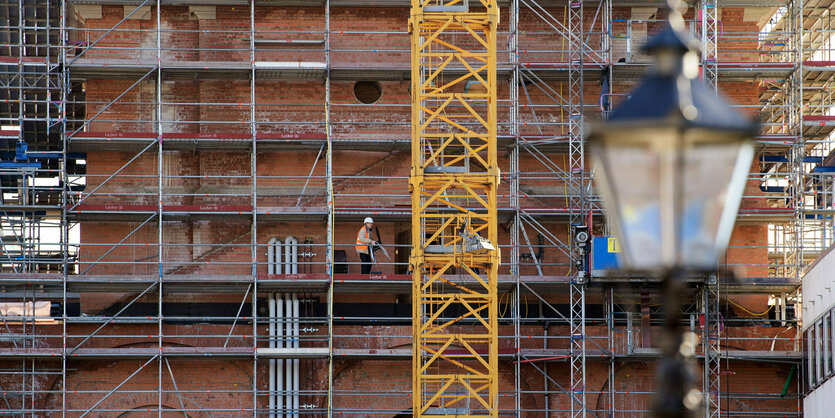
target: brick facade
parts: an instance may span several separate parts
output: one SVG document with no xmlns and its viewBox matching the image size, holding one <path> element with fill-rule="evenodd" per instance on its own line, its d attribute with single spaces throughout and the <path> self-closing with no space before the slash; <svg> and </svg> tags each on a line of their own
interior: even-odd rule
<svg viewBox="0 0 835 418">
<path fill-rule="evenodd" d="M 259 150 L 252 165 L 250 150 L 165 150 L 159 163 L 155 147 L 129 163 L 137 152 L 92 149 L 87 152 L 87 192 L 99 188 L 83 202 L 87 205 L 121 205 L 155 213 L 157 206 L 227 208 L 225 215 L 166 216 L 162 230 L 162 275 L 249 275 L 252 271 L 252 241 L 256 242 L 256 274 L 267 274 L 266 244 L 272 237 L 310 239 L 314 246 L 304 272 L 325 273 L 326 166 L 316 146 L 269 149 L 268 140 L 257 139 Z M 325 134 L 325 86 L 321 79 L 299 80 L 256 79 L 253 95 L 247 77 L 171 77 L 158 86 L 163 104 L 156 115 L 157 78 L 153 75 L 125 92 L 137 79 L 86 78 L 87 118 L 102 112 L 86 127 L 88 132 L 155 133 L 161 125 L 163 134 L 200 134 L 249 141 L 252 96 L 257 134 Z M 345 145 L 333 150 L 334 204 L 339 214 L 334 230 L 335 249 L 346 251 L 348 263 L 359 263 L 353 240 L 363 217 L 388 210 L 408 210 L 409 151 L 385 145 L 391 139 L 410 139 L 409 80 L 381 80 L 382 98 L 372 105 L 362 105 L 353 95 L 354 81 L 334 80 L 330 86 L 333 141 L 378 140 L 380 147 L 353 149 Z M 188 416 L 239 416 L 251 414 L 253 379 L 259 391 L 266 391 L 267 361 L 204 359 L 177 359 L 169 361 L 179 390 L 189 394 L 178 399 L 166 365 L 152 362 L 100 406 L 100 416 L 122 416 L 116 411 L 166 408 L 207 409 Z M 226 63 L 250 63 L 250 12 L 247 6 L 215 6 L 215 19 L 198 18 L 185 6 L 162 7 L 162 63 L 171 64 L 195 63 L 223 68 Z M 408 8 L 332 8 L 331 13 L 331 64 L 356 68 L 409 67 Z M 97 275 L 158 275 L 159 238 L 156 220 L 110 220 L 87 220 L 80 223 L 79 271 Z M 411 408 L 409 360 L 336 360 L 334 364 L 334 408 L 348 416 L 397 415 Z M 324 10 L 314 7 L 256 7 L 255 61 L 323 62 Z M 610 381 L 607 361 L 590 358 L 587 370 L 588 407 L 606 411 L 611 401 L 626 416 L 640 416 L 650 406 L 654 369 L 653 362 L 615 362 L 617 381 Z M 723 411 L 755 415 L 757 410 L 796 411 L 796 384 L 792 383 L 787 399 L 758 400 L 751 393 L 777 393 L 788 377 L 790 365 L 731 362 L 723 378 Z M 554 172 L 568 169 L 566 152 L 558 147 L 546 151 L 548 163 L 528 153 L 520 153 L 519 205 L 524 208 L 566 210 L 567 186 Z M 565 415 L 571 398 L 553 387 L 570 388 L 568 363 L 563 360 L 522 364 L 519 401 L 529 417 Z M 68 362 L 66 409 L 84 411 L 144 363 L 144 359 Z M 520 136 L 567 136 L 568 117 L 550 96 L 567 91 L 567 82 L 551 78 L 539 87 L 530 82 L 518 89 Z M 149 11 L 127 21 L 84 55 L 84 59 L 156 62 L 155 9 Z M 746 277 L 769 276 L 766 225 L 745 223 L 736 226 L 725 263 Z M 165 346 L 220 347 L 232 331 L 231 347 L 253 347 L 251 322 L 237 326 L 200 324 L 164 324 Z M 549 25 L 526 8 L 520 16 L 520 63 L 564 64 L 566 46 Z M 336 325 L 335 348 L 409 349 L 409 326 Z M 157 347 L 157 324 L 112 324 L 87 347 Z M 302 359 L 302 404 L 310 404 L 321 415 L 327 388 L 326 361 Z M 568 348 L 567 327 L 523 325 L 522 348 Z M 782 329 L 729 325 L 725 335 L 738 338 L 732 349 L 763 350 Z M 102 18 L 78 22 L 86 28 L 70 35 L 76 40 L 94 40 L 126 16 L 123 6 L 102 6 Z M 759 87 L 749 82 L 723 81 L 719 88 L 753 117 L 759 102 Z M 132 293 L 82 294 L 82 312 L 94 316 L 127 302 Z M 541 260 L 545 276 L 561 276 L 569 273 L 569 258 L 546 240 Z M 592 119 L 600 118 L 598 70 L 584 82 L 585 114 Z M 514 409 L 514 364 L 507 359 L 501 367 L 502 410 Z M 384 220 L 378 221 L 383 242 L 394 245 L 410 226 L 407 218 Z M 741 51 L 756 48 L 756 42 L 720 43 L 722 61 L 760 61 Z M 499 135 L 511 134 L 509 98 L 512 87 L 504 81 L 499 88 Z M 163 295 L 163 300 L 178 303 L 205 301 L 236 303 L 243 295 Z M 48 379 L 36 383 L 50 392 L 34 400 L 46 408 L 60 408 L 60 384 Z M 741 9 L 723 9 L 725 30 L 756 30 L 756 23 L 742 21 Z M 397 295 L 336 295 L 335 303 L 392 303 Z M 554 236 L 568 243 L 569 228 L 563 215 L 541 221 Z M 762 208 L 767 205 L 755 179 L 747 187 L 743 208 Z M 743 308 L 757 313 L 768 309 L 765 295 L 738 299 Z M 510 232 L 507 224 L 499 236 L 505 262 L 510 260 Z M 512 208 L 508 178 L 500 187 L 499 206 Z M 636 82 L 616 79 L 612 93 L 625 94 Z M 501 327 L 506 349 L 514 348 L 512 324 Z M 509 15 L 503 10 L 499 45 L 506 45 Z M 589 327 L 590 337 L 608 335 L 601 319 Z M 250 209 L 254 203 L 261 211 L 253 241 Z M 499 149 L 502 172 L 510 173 L 508 147 Z M 546 398 L 540 393 L 547 385 L 540 370 L 547 364 L 549 390 L 560 392 Z M 630 8 L 614 7 L 613 20 L 629 19 Z M 519 266 L 522 276 L 538 274 L 529 259 Z M 624 332 L 617 329 L 617 355 L 626 353 Z M 615 40 L 613 57 L 626 56 L 626 43 Z M 96 328 L 75 324 L 70 331 L 80 337 Z M 567 303 L 559 290 L 545 297 L 556 305 Z M 601 26 L 589 6 L 584 24 Z M 57 347 L 61 339 L 43 338 L 43 346 Z M 632 31 L 651 31 L 655 23 L 637 25 Z M 381 265 L 383 274 L 397 273 L 394 265 Z M 255 406 L 266 408 L 266 395 L 258 395 Z M 613 22 L 613 32 L 626 31 L 624 22 Z M 777 349 L 792 350 L 792 343 L 779 340 Z M 730 306 L 725 312 L 745 317 L 745 312 Z M 528 229 L 532 245 L 538 245 L 538 233 Z M 43 327 L 44 333 L 61 335 L 57 327 Z M 547 9 L 562 21 L 563 8 Z M 0 382 L 8 391 L 16 386 L 12 380 Z M 270 216 L 284 212 L 298 214 L 284 218 Z M 257 199 L 252 197 L 254 165 Z M 157 390 L 160 379 L 165 392 L 160 399 Z M 602 219 L 595 218 L 595 232 L 601 229 Z M 349 273 L 359 273 L 359 265 L 352 264 Z M 599 32 L 588 42 L 601 43 Z M 507 64 L 509 50 L 498 61 Z M 509 264 L 499 274 L 511 274 Z M 259 324 L 262 339 L 267 329 Z M 319 337 L 327 334 L 320 324 Z M 161 165 L 163 178 L 155 176 Z"/>
</svg>

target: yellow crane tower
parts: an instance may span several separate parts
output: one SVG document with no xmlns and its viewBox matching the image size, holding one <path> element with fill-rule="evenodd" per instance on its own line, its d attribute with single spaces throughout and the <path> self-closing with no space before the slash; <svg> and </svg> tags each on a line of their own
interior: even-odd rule
<svg viewBox="0 0 835 418">
<path fill-rule="evenodd" d="M 497 190 L 500 178 L 497 159 L 496 31 L 500 16 L 496 0 L 412 0 L 409 27 L 411 36 L 412 160 L 410 183 L 412 203 L 412 249 L 410 264 L 413 277 L 413 416 L 498 416 L 498 339 L 497 272 L 500 262 L 497 223 Z"/>
</svg>

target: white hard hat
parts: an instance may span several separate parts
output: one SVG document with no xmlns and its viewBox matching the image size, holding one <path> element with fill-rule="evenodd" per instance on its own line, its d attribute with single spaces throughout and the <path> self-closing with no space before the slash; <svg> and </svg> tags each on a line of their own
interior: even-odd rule
<svg viewBox="0 0 835 418">
<path fill-rule="evenodd" d="M 366 217 L 363 222 L 366 223 L 374 223 L 373 219 L 370 217 Z"/>
</svg>

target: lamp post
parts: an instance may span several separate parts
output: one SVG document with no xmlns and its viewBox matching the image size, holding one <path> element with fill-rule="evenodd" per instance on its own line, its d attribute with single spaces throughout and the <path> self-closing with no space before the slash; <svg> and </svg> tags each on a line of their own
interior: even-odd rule
<svg viewBox="0 0 835 418">
<path fill-rule="evenodd" d="M 693 387 L 693 378 L 688 365 L 695 351 L 695 342 L 685 340 L 678 325 L 685 272 L 710 272 L 716 270 L 720 256 L 727 247 L 754 153 L 751 138 L 758 133 L 758 124 L 745 119 L 698 79 L 698 52 L 693 40 L 687 36 L 682 15 L 687 6 L 681 0 L 668 0 L 669 18 L 662 30 L 648 40 L 643 49 L 655 57 L 655 69 L 611 115 L 608 120 L 592 126 L 588 140 L 597 175 L 595 179 L 610 224 L 622 243 L 621 265 L 628 269 L 662 274 L 665 299 L 665 331 L 660 344 L 663 357 L 658 369 L 659 393 L 655 401 L 654 417 L 695 417 L 702 408 L 702 394 Z"/>
</svg>

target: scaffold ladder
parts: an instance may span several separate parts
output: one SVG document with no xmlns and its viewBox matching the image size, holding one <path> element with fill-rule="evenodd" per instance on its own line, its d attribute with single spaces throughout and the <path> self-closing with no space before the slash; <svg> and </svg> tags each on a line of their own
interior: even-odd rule
<svg viewBox="0 0 835 418">
<path fill-rule="evenodd" d="M 717 89 L 718 75 L 718 67 L 717 63 L 718 59 L 717 48 L 718 29 L 719 25 L 718 20 L 718 6 L 716 0 L 701 0 L 700 5 L 700 20 L 699 31 L 701 36 L 702 46 L 702 55 L 701 59 L 703 67 L 704 82 L 715 90 Z"/>
<path fill-rule="evenodd" d="M 568 175 L 570 228 L 586 224 L 588 209 L 586 196 L 583 131 L 584 118 L 583 111 L 583 66 L 585 51 L 585 45 L 583 41 L 583 2 L 571 2 L 567 9 L 568 32 L 568 85 L 569 167 Z M 569 293 L 570 299 L 570 363 L 571 417 L 585 417 L 587 412 L 586 401 L 586 356 L 585 305 L 585 273 L 577 267 L 571 276 Z M 575 267 L 582 264 L 583 253 L 578 246 L 582 244 L 575 242 L 572 237 L 572 257 Z"/>
</svg>

